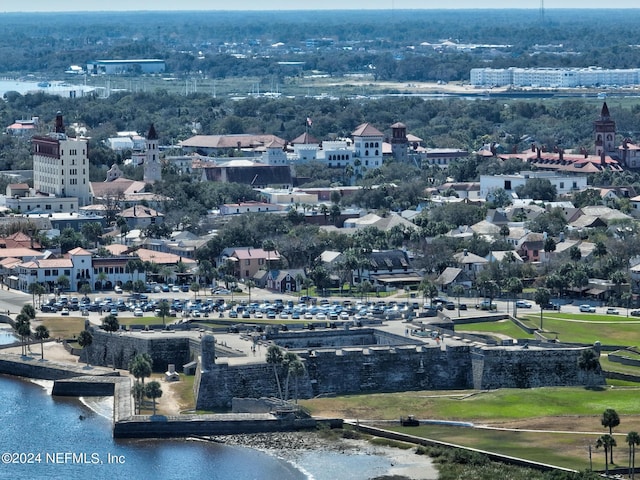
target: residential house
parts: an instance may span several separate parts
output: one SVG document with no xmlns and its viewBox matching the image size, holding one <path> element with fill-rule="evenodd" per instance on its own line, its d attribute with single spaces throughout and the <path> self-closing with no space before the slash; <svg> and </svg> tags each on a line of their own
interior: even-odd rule
<svg viewBox="0 0 640 480">
<path fill-rule="evenodd" d="M 290 270 L 272 270 L 267 273 L 266 288 L 272 291 L 284 293 L 291 293 L 300 291 L 302 286 L 297 280 L 299 277 L 303 279 L 307 277 L 303 269 L 292 269 Z"/>
<path fill-rule="evenodd" d="M 124 210 L 118 215 L 126 221 L 127 225 L 130 229 L 143 229 L 155 224 L 160 224 L 164 222 L 164 214 L 161 213 L 149 207 L 139 206 L 135 205 L 132 207 Z"/>
<path fill-rule="evenodd" d="M 353 274 L 355 283 L 360 283 L 364 280 L 368 280 L 376 290 L 391 290 L 406 287 L 410 288 L 415 287 L 422 281 L 422 276 L 413 269 L 407 252 L 402 250 L 387 250 L 385 251 L 373 251 L 367 255 L 368 265 L 358 270 L 354 270 Z"/>
<path fill-rule="evenodd" d="M 534 232 L 530 232 L 521 239 L 518 245 L 518 253 L 525 262 L 539 262 L 541 259 L 541 254 L 544 250 L 544 234 Z"/>
<path fill-rule="evenodd" d="M 435 284 L 439 286 L 441 290 L 447 292 L 448 294 L 452 294 L 452 290 L 454 286 L 458 285 L 462 286 L 465 290 L 469 290 L 472 286 L 473 282 L 467 273 L 462 268 L 454 267 L 447 267 L 434 282 Z"/>
<path fill-rule="evenodd" d="M 280 255 L 276 250 L 268 251 L 261 248 L 245 247 L 228 247 L 223 250 L 220 255 L 217 262 L 218 267 L 225 268 L 225 266 L 230 265 L 230 270 L 235 277 L 242 281 L 253 278 L 258 270 L 271 270 L 273 265 L 281 259 Z"/>
<path fill-rule="evenodd" d="M 524 263 L 524 261 L 516 251 L 510 250 L 504 251 L 492 251 L 488 254 L 486 258 L 489 263 L 496 262 L 511 261 L 520 264 Z"/>
<path fill-rule="evenodd" d="M 484 258 L 472 253 L 466 249 L 453 255 L 453 259 L 462 270 L 473 280 L 475 280 L 478 274 L 485 268 L 488 263 L 488 260 Z"/>
</svg>

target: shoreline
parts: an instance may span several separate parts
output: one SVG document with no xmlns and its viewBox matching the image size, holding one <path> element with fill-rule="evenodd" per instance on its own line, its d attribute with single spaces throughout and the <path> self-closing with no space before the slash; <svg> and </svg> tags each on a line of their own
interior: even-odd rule
<svg viewBox="0 0 640 480">
<path fill-rule="evenodd" d="M 258 450 L 288 462 L 303 473 L 310 479 L 317 479 L 321 471 L 315 471 L 311 468 L 325 461 L 343 463 L 347 469 L 351 461 L 360 457 L 364 460 L 376 457 L 377 468 L 375 472 L 363 471 L 363 477 L 355 477 L 350 473 L 349 478 L 356 480 L 363 480 L 387 477 L 391 476 L 399 480 L 434 480 L 438 478 L 438 471 L 429 457 L 415 453 L 416 447 L 405 449 L 388 446 L 374 445 L 365 439 L 327 438 L 318 432 L 306 431 L 304 432 L 280 432 L 203 437 L 198 439 L 233 446 L 240 446 Z"/>
</svg>

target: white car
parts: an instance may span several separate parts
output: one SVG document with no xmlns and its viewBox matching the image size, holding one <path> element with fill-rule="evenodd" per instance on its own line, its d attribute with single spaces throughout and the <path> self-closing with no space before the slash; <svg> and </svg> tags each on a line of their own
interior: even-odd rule
<svg viewBox="0 0 640 480">
<path fill-rule="evenodd" d="M 616 309 L 611 307 L 606 309 L 606 314 L 611 315 L 618 315 L 619 313 L 620 312 Z"/>
<path fill-rule="evenodd" d="M 532 304 L 530 302 L 523 300 L 520 300 L 516 301 L 516 306 L 519 308 L 532 308 Z"/>
<path fill-rule="evenodd" d="M 582 312 L 591 313 L 595 313 L 596 309 L 593 306 L 586 304 L 579 306 L 579 311 Z"/>
<path fill-rule="evenodd" d="M 123 292 L 122 288 L 119 286 L 115 286 L 114 289 L 114 293 L 118 294 L 122 294 Z"/>
<path fill-rule="evenodd" d="M 142 317 L 143 315 L 143 311 L 141 310 L 143 309 L 137 308 L 133 310 L 134 317 Z"/>
</svg>

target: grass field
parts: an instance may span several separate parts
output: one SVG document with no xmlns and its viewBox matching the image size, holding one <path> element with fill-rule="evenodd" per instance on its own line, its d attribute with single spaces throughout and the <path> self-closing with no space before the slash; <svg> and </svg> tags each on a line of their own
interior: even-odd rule
<svg viewBox="0 0 640 480">
<path fill-rule="evenodd" d="M 640 344 L 640 320 L 632 317 L 628 318 L 624 316 L 610 315 L 551 313 L 545 313 L 543 321 L 544 331 L 555 335 L 562 341 L 592 344 L 597 341 L 607 345 L 615 345 L 634 346 Z M 535 325 L 539 325 L 539 316 L 531 314 L 524 318 Z"/>
<path fill-rule="evenodd" d="M 488 423 L 492 423 L 534 418 L 579 415 L 598 415 L 607 408 L 613 408 L 621 415 L 640 415 L 640 402 L 636 401 L 640 393 L 640 387 L 591 389 L 567 387 L 563 388 L 549 388 L 531 389 L 503 389 L 483 392 L 469 391 L 402 392 L 398 393 L 345 396 L 330 398 L 321 398 L 299 401 L 314 414 L 329 416 L 337 414 L 345 418 L 374 419 L 394 419 L 411 414 L 419 418 Z"/>
<path fill-rule="evenodd" d="M 618 412 L 621 422 L 614 432 L 618 444 L 616 462 L 624 466 L 627 460 L 625 438 L 627 431 L 640 431 L 640 404 L 637 400 L 640 386 L 595 389 L 573 388 L 505 389 L 485 392 L 465 391 L 438 391 L 408 392 L 374 395 L 358 395 L 300 401 L 302 405 L 318 416 L 336 416 L 367 421 L 385 428 L 441 441 L 579 470 L 589 468 L 588 445 L 594 446 L 597 438 L 608 431 L 599 422 L 604 409 L 613 408 Z M 418 427 L 402 427 L 397 423 L 380 423 L 375 420 L 394 420 L 409 414 L 421 419 L 428 419 L 469 422 L 480 428 L 423 423 Z M 593 448 L 593 468 L 604 469 L 604 454 Z"/>
<path fill-rule="evenodd" d="M 534 338 L 534 335 L 528 333 L 509 320 L 501 320 L 493 322 L 481 322 L 457 325 L 455 328 L 456 332 L 472 332 L 493 333 L 502 335 L 506 335 L 515 339 Z"/>
<path fill-rule="evenodd" d="M 80 333 L 84 328 L 84 318 L 74 317 L 38 317 L 38 320 L 49 329 L 50 338 L 72 338 Z"/>
<path fill-rule="evenodd" d="M 557 336 L 560 341 L 590 344 L 599 341 L 604 345 L 610 345 L 633 346 L 640 345 L 640 319 L 618 315 L 574 314 L 553 312 L 545 312 L 543 319 L 543 326 L 547 336 Z M 476 332 L 497 333 L 509 336 L 513 338 L 533 338 L 531 336 L 511 322 L 506 320 L 495 322 L 485 322 L 457 325 L 455 331 L 466 332 Z M 518 316 L 525 325 L 535 328 L 540 327 L 540 314 L 532 313 Z"/>
</svg>

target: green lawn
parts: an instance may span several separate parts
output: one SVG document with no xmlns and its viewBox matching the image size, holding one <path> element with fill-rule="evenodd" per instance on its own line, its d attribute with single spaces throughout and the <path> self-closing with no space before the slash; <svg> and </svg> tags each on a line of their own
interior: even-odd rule
<svg viewBox="0 0 640 480">
<path fill-rule="evenodd" d="M 534 336 L 523 330 L 510 320 L 501 320 L 493 322 L 481 322 L 455 325 L 455 332 L 480 332 L 493 333 L 510 336 L 515 339 L 534 338 Z"/>
<path fill-rule="evenodd" d="M 401 427 L 396 425 L 389 427 L 382 426 L 391 430 L 454 444 L 526 459 L 573 469 L 582 470 L 589 468 L 588 450 L 584 447 L 590 443 L 594 445 L 598 435 L 576 435 L 564 433 L 543 433 L 487 430 L 441 425 L 422 425 L 418 427 Z M 602 454 L 594 449 L 593 458 L 595 468 L 604 469 L 604 459 Z M 624 441 L 620 440 L 620 446 Z"/>
<path fill-rule="evenodd" d="M 543 319 L 543 327 L 546 332 L 557 336 L 562 341 L 592 344 L 597 340 L 606 345 L 620 345 L 631 346 L 640 345 L 640 320 L 632 317 L 628 318 L 624 316 L 585 314 L 581 315 L 552 312 L 545 312 Z M 538 315 L 532 314 L 522 318 L 527 321 L 539 326 L 540 320 Z"/>
<path fill-rule="evenodd" d="M 299 401 L 312 412 L 337 411 L 346 418 L 379 419 L 393 419 L 412 414 L 419 418 L 426 418 L 461 421 L 502 421 L 551 416 L 574 415 L 596 415 L 608 408 L 613 408 L 621 415 L 640 415 L 640 404 L 637 400 L 640 388 L 615 388 L 591 389 L 572 387 L 551 387 L 531 389 L 505 389 L 483 392 L 469 391 L 429 392 L 404 392 L 398 393 L 344 396 Z"/>
<path fill-rule="evenodd" d="M 50 338 L 71 338 L 75 335 L 76 336 L 84 329 L 85 319 L 78 317 L 44 317 L 38 316 L 36 321 L 41 321 L 49 330 Z"/>
</svg>

